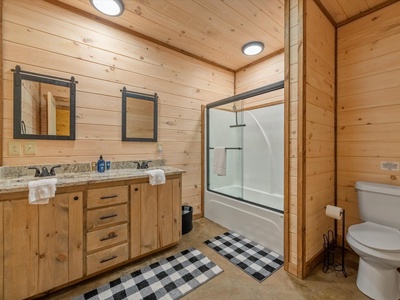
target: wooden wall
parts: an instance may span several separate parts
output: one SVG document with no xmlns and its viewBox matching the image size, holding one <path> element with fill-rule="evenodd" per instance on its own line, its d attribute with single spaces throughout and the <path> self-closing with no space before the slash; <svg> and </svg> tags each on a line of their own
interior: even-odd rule
<svg viewBox="0 0 400 300">
<path fill-rule="evenodd" d="M 285 79 L 289 89 L 286 101 L 287 117 L 289 121 L 287 132 L 289 137 L 287 149 L 288 163 L 286 170 L 289 174 L 286 183 L 285 230 L 285 258 L 285 269 L 300 278 L 304 278 L 320 260 L 318 255 L 323 251 L 323 234 L 333 227 L 334 221 L 325 216 L 325 207 L 327 203 L 334 204 L 335 186 L 335 107 L 334 103 L 335 93 L 335 28 L 320 10 L 313 0 L 288 0 L 285 4 L 288 10 L 287 17 L 287 54 L 289 61 L 286 65 L 286 71 Z"/>
<path fill-rule="evenodd" d="M 0 39 L 2 42 L 3 38 L 3 25 L 2 27 L 3 21 L 3 1 L 0 1 Z M 3 53 L 3 47 L 0 47 L 0 82 L 3 82 L 3 59 L 2 61 Z M 0 88 L 0 116 L 3 116 L 3 93 L 4 87 Z M 2 138 L 0 138 L 0 165 L 4 164 L 3 163 L 3 157 L 2 152 L 3 154 L 4 143 Z M 0 131 L 2 134 L 3 137 L 3 122 L 0 122 Z"/>
<path fill-rule="evenodd" d="M 302 124 L 305 128 L 303 138 L 305 143 L 303 147 L 306 161 L 304 166 L 305 188 L 303 203 L 305 212 L 305 248 L 304 258 L 306 275 L 315 263 L 321 261 L 317 256 L 323 252 L 323 235 L 330 230 L 334 230 L 334 219 L 325 216 L 325 208 L 327 204 L 334 205 L 335 201 L 335 71 L 335 28 L 319 8 L 313 0 L 306 0 L 305 55 L 305 83 L 304 87 L 305 93 L 305 119 Z"/>
<path fill-rule="evenodd" d="M 369 181 L 387 184 L 400 185 L 400 171 L 389 171 L 381 169 L 381 161 L 400 162 L 400 26 L 400 1 L 389 6 L 339 28 L 337 46 L 338 74 L 337 151 L 337 193 L 338 205 L 346 209 L 346 227 L 360 222 L 357 203 L 357 197 L 354 187 L 356 181 Z"/>
<path fill-rule="evenodd" d="M 4 112 L 2 141 L 5 146 L 2 152 L 3 166 L 18 165 L 51 164 L 96 161 L 101 153 L 109 161 L 165 158 L 168 165 L 184 169 L 186 172 L 183 176 L 183 202 L 193 206 L 196 214 L 200 212 L 201 170 L 201 142 L 200 113 L 201 105 L 234 95 L 234 75 L 229 72 L 135 37 L 127 32 L 116 29 L 40 0 L 3 0 L 3 37 L 4 91 L 3 106 Z M 8 156 L 8 142 L 12 141 L 13 84 L 11 70 L 18 64 L 24 70 L 65 78 L 72 76 L 78 81 L 77 90 L 76 141 L 54 141 L 36 140 L 36 155 Z M 160 154 L 156 153 L 156 143 L 121 142 L 121 90 L 124 85 L 129 90 L 147 93 L 157 92 L 159 99 L 159 141 L 165 150 Z M 27 140 L 20 140 L 22 147 Z"/>
<path fill-rule="evenodd" d="M 284 80 L 284 55 L 283 50 L 270 57 L 256 64 L 244 68 L 235 73 L 235 94 L 239 94 L 272 84 Z M 280 89 L 269 93 L 254 97 L 245 101 L 243 109 L 246 109 L 258 106 L 263 106 L 267 104 L 282 103 L 284 99 L 284 89 Z"/>
<path fill-rule="evenodd" d="M 274 55 L 254 65 L 251 65 L 242 69 L 235 73 L 235 94 L 239 94 L 245 92 L 284 80 L 284 55 L 283 50 Z M 275 97 L 279 95 L 279 94 L 274 95 Z M 282 96 L 280 100 L 283 100 Z"/>
<path fill-rule="evenodd" d="M 298 277 L 302 277 L 302 224 L 302 198 L 301 194 L 302 180 L 302 162 L 301 143 L 302 145 L 301 133 L 303 129 L 301 122 L 302 117 L 298 110 L 302 103 L 302 86 L 303 78 L 302 74 L 303 64 L 303 0 L 285 0 L 285 34 L 286 38 L 285 45 L 285 84 L 287 88 L 285 91 L 285 119 L 290 121 L 286 123 L 285 133 L 289 137 L 285 139 L 285 200 L 284 217 L 285 227 L 284 231 L 285 235 L 284 239 L 285 259 L 285 270 Z"/>
</svg>

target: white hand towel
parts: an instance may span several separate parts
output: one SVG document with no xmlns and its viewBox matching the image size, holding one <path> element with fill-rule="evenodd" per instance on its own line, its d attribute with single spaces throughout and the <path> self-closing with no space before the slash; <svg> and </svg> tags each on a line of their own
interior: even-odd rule
<svg viewBox="0 0 400 300">
<path fill-rule="evenodd" d="M 213 172 L 218 175 L 221 176 L 225 176 L 226 174 L 226 151 L 225 147 L 214 147 L 214 151 L 213 168 Z"/>
<path fill-rule="evenodd" d="M 29 193 L 29 203 L 32 204 L 46 204 L 49 202 L 49 198 L 51 198 L 55 196 L 57 178 L 53 178 L 49 179 L 44 179 L 35 181 L 31 181 L 28 183 Z"/>
<path fill-rule="evenodd" d="M 150 185 L 156 185 L 165 184 L 166 181 L 165 174 L 164 170 L 160 169 L 155 169 L 157 170 L 151 170 L 145 171 L 149 176 L 149 181 Z"/>
</svg>

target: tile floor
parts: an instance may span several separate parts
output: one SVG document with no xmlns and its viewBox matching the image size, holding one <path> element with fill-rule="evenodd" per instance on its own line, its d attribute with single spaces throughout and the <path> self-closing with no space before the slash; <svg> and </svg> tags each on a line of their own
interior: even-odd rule
<svg viewBox="0 0 400 300">
<path fill-rule="evenodd" d="M 205 240 L 227 231 L 227 229 L 204 218 L 193 221 L 193 230 L 189 233 L 184 235 L 180 244 L 148 258 L 133 263 L 106 274 L 77 284 L 45 297 L 45 299 L 70 299 L 80 294 L 93 289 L 98 286 L 108 282 L 125 274 L 141 268 L 151 263 L 191 247 L 196 248 L 222 268 L 224 272 L 182 298 L 186 300 L 214 299 L 223 300 L 251 300 L 266 299 L 277 300 L 306 299 L 359 300 L 370 299 L 358 290 L 355 283 L 357 270 L 357 257 L 351 253 L 346 254 L 346 269 L 349 277 L 345 278 L 342 274 L 331 271 L 324 273 L 320 265 L 306 279 L 301 280 L 284 271 L 283 267 L 261 283 L 259 283 L 204 244 Z"/>
</svg>

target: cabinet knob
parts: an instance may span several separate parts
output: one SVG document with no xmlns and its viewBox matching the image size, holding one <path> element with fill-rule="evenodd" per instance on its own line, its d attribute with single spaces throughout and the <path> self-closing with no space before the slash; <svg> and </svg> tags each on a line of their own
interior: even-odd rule
<svg viewBox="0 0 400 300">
<path fill-rule="evenodd" d="M 79 200 L 79 196 L 74 196 L 74 198 L 72 198 L 76 201 Z"/>
<path fill-rule="evenodd" d="M 138 188 L 133 189 L 136 191 L 137 191 L 140 189 Z"/>
</svg>

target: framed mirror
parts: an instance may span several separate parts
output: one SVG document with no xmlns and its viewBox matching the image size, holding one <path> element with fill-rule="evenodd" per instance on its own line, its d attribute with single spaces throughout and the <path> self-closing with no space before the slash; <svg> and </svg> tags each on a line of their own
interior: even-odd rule
<svg viewBox="0 0 400 300">
<path fill-rule="evenodd" d="M 157 142 L 158 112 L 158 97 L 156 93 L 153 95 L 129 91 L 124 87 L 122 90 L 122 141 Z"/>
<path fill-rule="evenodd" d="M 75 108 L 76 82 L 74 78 L 66 79 L 24 71 L 17 65 L 14 71 L 14 118 L 13 122 L 14 126 L 13 135 L 14 139 L 36 139 L 59 140 L 75 140 Z"/>
</svg>

